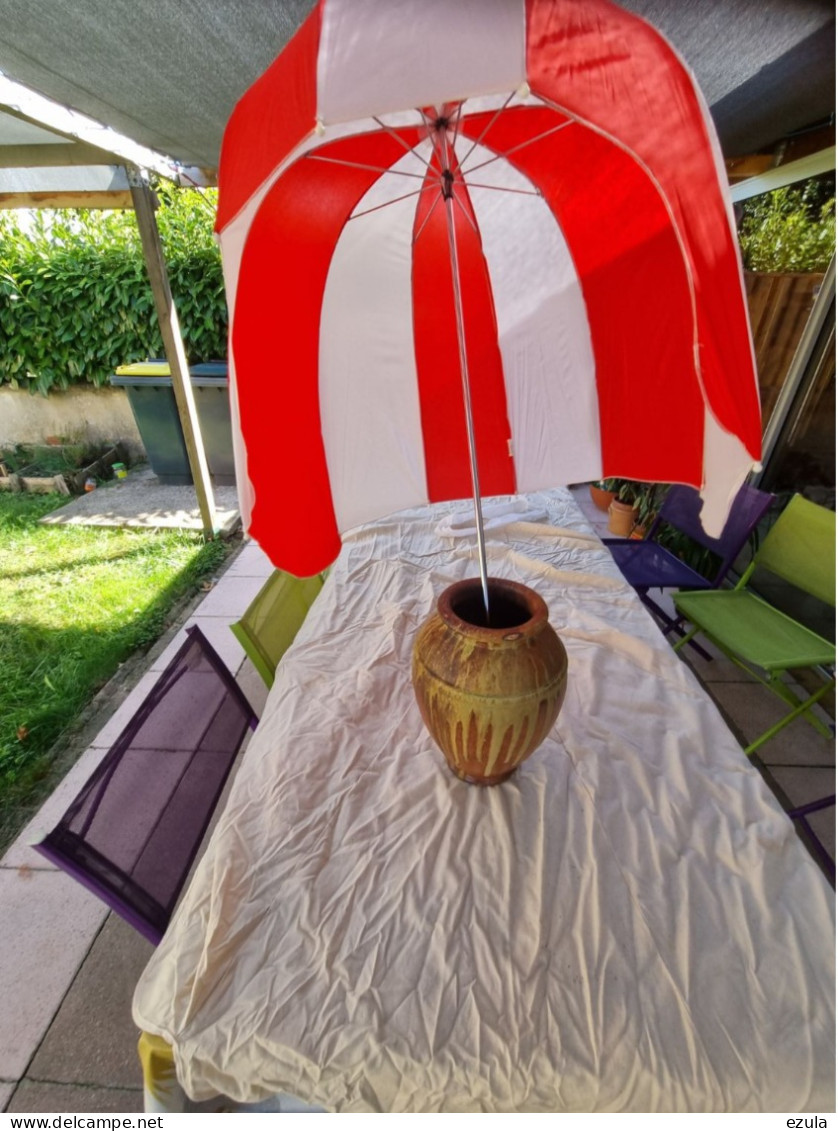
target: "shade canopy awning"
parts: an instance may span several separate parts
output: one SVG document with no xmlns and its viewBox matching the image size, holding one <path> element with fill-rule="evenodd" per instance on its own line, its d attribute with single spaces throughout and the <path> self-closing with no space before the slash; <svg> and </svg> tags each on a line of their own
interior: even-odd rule
<svg viewBox="0 0 838 1131">
<path fill-rule="evenodd" d="M 121 135 L 105 124 L 69 108 L 0 73 L 0 208 L 41 207 L 94 207 L 115 208 L 132 206 L 127 168 L 143 169 L 179 183 L 194 184 L 208 183 L 203 170 L 187 166 Z"/>
<path fill-rule="evenodd" d="M 114 207 L 131 207 L 131 200 L 127 171 L 116 156 L 76 139 L 51 131 L 7 109 L 0 109 L 0 208 L 85 206 Z"/>
<path fill-rule="evenodd" d="M 215 0 L 205 5 L 185 5 L 179 0 L 156 0 L 152 9 L 129 0 L 79 0 L 62 6 L 47 0 L 0 0 L 0 71 L 67 106 L 83 112 L 176 161 L 211 171 L 217 168 L 223 129 L 236 102 L 283 48 L 313 7 L 313 0 L 266 0 L 258 4 L 243 4 L 238 0 Z M 726 158 L 756 152 L 783 137 L 830 117 L 834 109 L 835 50 L 834 7 L 830 0 L 705 0 L 688 6 L 681 0 L 628 0 L 622 5 L 647 19 L 662 32 L 692 68 L 711 109 Z"/>
</svg>

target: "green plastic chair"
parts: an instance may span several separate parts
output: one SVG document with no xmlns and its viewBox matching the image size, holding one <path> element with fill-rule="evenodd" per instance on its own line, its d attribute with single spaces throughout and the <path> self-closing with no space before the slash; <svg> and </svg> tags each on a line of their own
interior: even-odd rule
<svg viewBox="0 0 838 1131">
<path fill-rule="evenodd" d="M 744 749 L 748 756 L 799 716 L 805 716 L 819 732 L 831 738 L 831 731 L 810 709 L 834 686 L 835 645 L 780 611 L 745 587 L 758 565 L 834 608 L 835 604 L 835 556 L 836 514 L 796 494 L 784 509 L 734 589 L 676 593 L 672 596 L 678 612 L 693 626 L 674 646 L 677 652 L 699 632 L 714 642 L 730 659 L 784 700 L 793 710 Z M 806 668 L 827 669 L 827 679 L 803 702 L 781 678 L 787 671 Z"/>
<path fill-rule="evenodd" d="M 273 684 L 277 667 L 282 657 L 295 638 L 308 612 L 324 583 L 325 573 L 302 579 L 277 569 L 269 578 L 240 620 L 230 626 L 233 632 L 266 685 L 270 688 Z"/>
</svg>

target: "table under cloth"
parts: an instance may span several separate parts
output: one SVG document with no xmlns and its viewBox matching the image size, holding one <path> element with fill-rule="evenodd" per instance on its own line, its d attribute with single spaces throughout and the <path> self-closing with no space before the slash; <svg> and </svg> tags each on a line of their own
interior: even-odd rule
<svg viewBox="0 0 838 1131">
<path fill-rule="evenodd" d="M 283 1092 L 336 1111 L 834 1111 L 834 896 L 829 886 L 686 664 L 676 657 L 565 489 L 487 506 L 488 573 L 528 583 L 542 595 L 570 657 L 567 699 L 549 738 L 504 784 L 486 789 L 458 781 L 423 727 L 409 677 L 412 640 L 443 587 L 477 572 L 475 543 L 451 505 L 418 508 L 353 531 L 278 674 L 204 857 L 134 995 L 135 1022 L 172 1043 L 180 1084 L 197 1101 L 220 1092 L 245 1103 Z"/>
</svg>

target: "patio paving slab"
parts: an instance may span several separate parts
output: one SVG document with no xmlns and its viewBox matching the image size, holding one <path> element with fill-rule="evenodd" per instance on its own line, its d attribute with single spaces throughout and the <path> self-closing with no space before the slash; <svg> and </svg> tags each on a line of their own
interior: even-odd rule
<svg viewBox="0 0 838 1131">
<path fill-rule="evenodd" d="M 5 1111 L 8 1103 L 17 1085 L 11 1082 L 0 1082 L 0 1112 Z"/>
<path fill-rule="evenodd" d="M 808 815 L 808 820 L 816 835 L 824 846 L 834 862 L 836 853 L 836 826 L 835 817 L 836 811 L 834 807 Z"/>
<path fill-rule="evenodd" d="M 771 692 L 756 682 L 715 683 L 710 692 L 744 746 L 754 740 L 787 713 L 786 705 Z M 798 718 L 755 752 L 766 766 L 785 765 L 831 767 L 834 776 L 835 760 L 835 741 L 822 736 L 804 719 Z"/>
<path fill-rule="evenodd" d="M 257 716 L 261 718 L 266 702 L 269 690 L 250 660 L 245 659 L 236 677 L 236 681 L 253 709 Z"/>
<path fill-rule="evenodd" d="M 835 793 L 835 774 L 834 769 L 815 767 L 774 766 L 769 768 L 770 776 L 787 796 L 792 799 L 795 806 L 811 802 Z M 833 808 L 812 816 L 811 821 L 814 826 L 816 816 L 819 824 L 825 823 L 831 826 L 831 839 L 834 847 L 835 834 L 834 827 L 836 810 Z"/>
<path fill-rule="evenodd" d="M 228 623 L 239 619 L 264 585 L 266 579 L 261 576 L 250 576 L 239 574 L 231 576 L 225 573 L 224 577 L 206 595 L 200 606 L 200 617 L 225 617 Z"/>
<path fill-rule="evenodd" d="M 196 615 L 189 618 L 164 651 L 152 661 L 148 671 L 158 674 L 163 671 L 185 639 L 187 628 L 195 625 L 199 627 L 230 671 L 236 672 L 245 658 L 245 653 L 243 648 L 230 630 L 230 617 L 208 617 L 201 615 Z"/>
<path fill-rule="evenodd" d="M 143 1089 L 95 1088 L 42 1081 L 23 1080 L 19 1085 L 5 1110 L 10 1113 L 41 1113 L 45 1112 L 74 1113 L 98 1112 L 103 1113 L 143 1113 Z"/>
<path fill-rule="evenodd" d="M 835 789 L 834 774 L 830 781 L 825 779 L 822 771 L 785 771 L 778 773 L 772 770 L 770 776 L 776 779 L 779 786 L 787 796 L 794 796 L 796 805 L 812 802 L 827 796 L 834 795 Z M 836 809 L 834 805 L 810 814 L 807 819 L 815 835 L 824 847 L 834 864 L 836 856 Z"/>
<path fill-rule="evenodd" d="M 3 869 L 59 870 L 55 864 L 35 851 L 32 845 L 54 828 L 71 802 L 92 773 L 105 753 L 105 748 L 89 748 L 68 772 L 59 785 L 24 828 L 3 856 L 0 865 Z"/>
<path fill-rule="evenodd" d="M 27 1079 L 112 1088 L 142 1088 L 142 1075 L 137 1050 L 138 1032 L 130 1016 L 133 989 L 153 952 L 152 944 L 120 918 L 111 913 L 97 937 L 27 1070 Z"/>
<path fill-rule="evenodd" d="M 3 956 L 0 981 L 0 1080 L 15 1080 L 23 1075 L 86 955 L 107 914 L 105 906 L 85 889 L 63 873 L 56 871 L 1 868 L 0 873 L 0 952 Z"/>
<path fill-rule="evenodd" d="M 264 581 L 275 568 L 263 550 L 255 543 L 247 542 L 234 559 L 224 574 L 225 580 L 243 576 L 254 577 L 259 577 Z"/>
</svg>

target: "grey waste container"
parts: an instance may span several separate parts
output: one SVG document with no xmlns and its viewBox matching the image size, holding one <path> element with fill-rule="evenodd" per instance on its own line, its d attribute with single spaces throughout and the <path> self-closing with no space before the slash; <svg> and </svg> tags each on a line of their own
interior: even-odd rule
<svg viewBox="0 0 838 1131">
<path fill-rule="evenodd" d="M 118 367 L 111 379 L 112 386 L 125 388 L 134 417 L 152 469 L 163 484 L 191 485 L 192 477 L 168 363 L 159 359 Z M 228 388 L 227 365 L 224 361 L 198 364 L 189 369 L 210 476 L 215 485 L 234 485 L 235 476 Z"/>
</svg>

